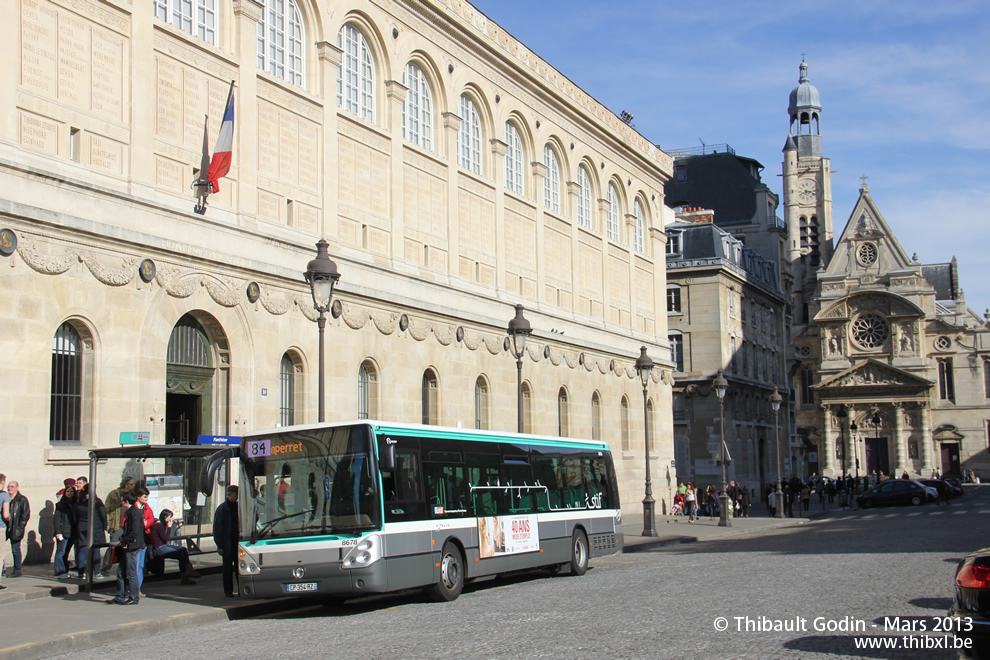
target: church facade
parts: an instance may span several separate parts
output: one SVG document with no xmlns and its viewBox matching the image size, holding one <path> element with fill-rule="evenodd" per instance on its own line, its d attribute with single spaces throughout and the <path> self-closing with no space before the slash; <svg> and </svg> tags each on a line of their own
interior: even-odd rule
<svg viewBox="0 0 990 660">
<path fill-rule="evenodd" d="M 134 5 L 114 0 L 23 0 L 2 29 L 0 87 L 0 280 L 8 300 L 0 314 L 0 345 L 6 358 L 0 385 L 5 454 L 2 469 L 40 509 L 64 478 L 84 473 L 91 448 L 117 446 L 122 434 L 144 432 L 153 444 L 195 443 L 199 435 L 240 435 L 249 430 L 317 421 L 318 334 L 313 299 L 302 275 L 323 238 L 341 274 L 327 322 L 327 420 L 366 418 L 516 430 L 516 362 L 506 348 L 506 326 L 520 303 L 534 330 L 523 359 L 523 410 L 528 433 L 604 439 L 613 445 L 623 506 L 638 516 L 644 473 L 643 443 L 649 435 L 654 461 L 672 460 L 671 374 L 664 302 L 663 184 L 671 176 L 672 159 L 468 3 L 457 0 L 340 2 L 211 0 Z M 231 88 L 234 100 L 233 166 L 203 215 L 194 213 L 190 182 L 199 178 L 205 119 L 211 147 Z M 645 406 L 634 363 L 643 345 L 655 362 Z"/>
<path fill-rule="evenodd" d="M 908 255 L 871 196 L 864 179 L 857 202 L 838 238 L 833 237 L 830 161 L 822 156 L 821 104 L 817 90 L 809 82 L 806 63 L 802 62 L 799 83 L 790 96 L 791 130 L 785 143 L 783 170 L 789 258 L 793 275 L 790 372 L 794 380 L 794 426 L 807 451 L 806 472 L 830 476 L 876 474 L 902 476 L 961 475 L 963 471 L 990 472 L 990 327 L 966 306 L 955 259 L 945 263 L 923 264 Z"/>
</svg>

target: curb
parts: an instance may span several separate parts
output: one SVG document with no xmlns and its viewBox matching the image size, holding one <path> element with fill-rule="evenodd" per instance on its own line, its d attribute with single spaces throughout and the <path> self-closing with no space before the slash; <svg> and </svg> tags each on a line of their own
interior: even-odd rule
<svg viewBox="0 0 990 660">
<path fill-rule="evenodd" d="M 80 591 L 79 585 L 71 584 L 44 588 L 33 588 L 22 591 L 15 591 L 8 585 L 5 593 L 0 596 L 0 605 L 28 601 L 42 598 L 57 597 L 76 594 Z"/>
</svg>

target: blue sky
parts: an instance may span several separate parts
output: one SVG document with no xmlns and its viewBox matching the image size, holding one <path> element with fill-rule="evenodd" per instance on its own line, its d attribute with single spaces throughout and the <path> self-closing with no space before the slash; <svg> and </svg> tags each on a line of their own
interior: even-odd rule
<svg viewBox="0 0 990 660">
<path fill-rule="evenodd" d="M 613 112 L 629 111 L 639 133 L 666 149 L 722 143 L 764 164 L 763 180 L 780 195 L 781 151 L 788 131 L 787 96 L 798 81 L 798 67 L 805 52 L 811 81 L 821 93 L 823 150 L 833 169 L 833 219 L 837 236 L 843 230 L 857 198 L 862 174 L 867 174 L 871 195 L 908 254 L 917 253 L 922 263 L 946 262 L 957 256 L 967 304 L 981 314 L 990 304 L 990 262 L 988 234 L 990 215 L 990 2 L 963 0 L 946 3 L 910 0 L 835 0 L 824 2 L 618 0 L 612 3 L 583 0 L 472 0 L 472 4 Z"/>
</svg>

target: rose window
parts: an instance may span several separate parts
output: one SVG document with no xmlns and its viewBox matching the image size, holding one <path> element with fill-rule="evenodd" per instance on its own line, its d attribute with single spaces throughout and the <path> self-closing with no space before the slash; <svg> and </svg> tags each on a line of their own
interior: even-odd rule
<svg viewBox="0 0 990 660">
<path fill-rule="evenodd" d="M 878 254 L 876 246 L 872 243 L 863 243 L 859 248 L 857 253 L 860 263 L 864 265 L 871 265 L 877 261 Z"/>
<path fill-rule="evenodd" d="M 860 316 L 852 323 L 852 337 L 856 343 L 864 348 L 873 349 L 881 347 L 889 336 L 889 328 L 885 320 L 879 315 L 872 313 L 868 313 Z"/>
<path fill-rule="evenodd" d="M 935 346 L 937 350 L 942 351 L 948 351 L 951 347 L 951 343 L 950 339 L 944 336 L 939 336 L 935 341 Z"/>
</svg>

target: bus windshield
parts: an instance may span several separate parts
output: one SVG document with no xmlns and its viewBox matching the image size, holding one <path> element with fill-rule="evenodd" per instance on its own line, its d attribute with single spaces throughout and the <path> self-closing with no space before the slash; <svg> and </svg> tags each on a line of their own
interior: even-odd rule
<svg viewBox="0 0 990 660">
<path fill-rule="evenodd" d="M 371 441 L 371 429 L 365 425 L 332 428 L 277 431 L 244 438 L 240 462 L 242 473 L 241 540 L 252 542 L 266 538 L 300 537 L 333 534 L 356 534 L 381 527 L 381 508 L 376 466 Z"/>
</svg>

